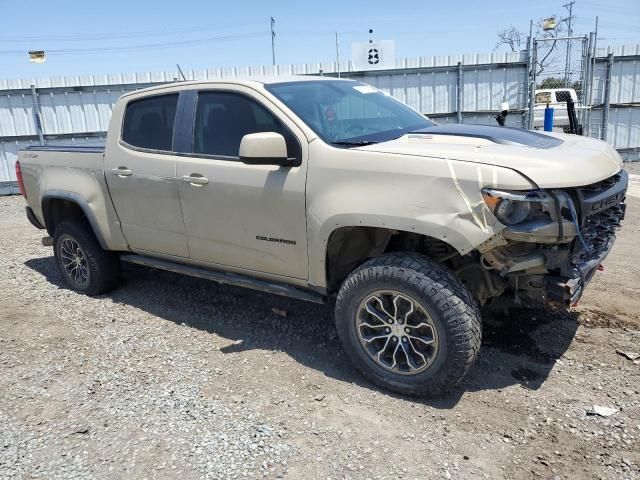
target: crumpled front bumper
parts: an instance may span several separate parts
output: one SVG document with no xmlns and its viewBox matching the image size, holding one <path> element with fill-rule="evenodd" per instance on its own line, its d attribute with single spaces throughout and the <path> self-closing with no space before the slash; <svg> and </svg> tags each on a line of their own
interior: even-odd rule
<svg viewBox="0 0 640 480">
<path fill-rule="evenodd" d="M 580 299 L 586 287 L 593 277 L 596 271 L 600 268 L 603 261 L 608 255 L 613 247 L 615 241 L 615 237 L 609 239 L 606 248 L 603 249 L 599 256 L 588 261 L 583 262 L 575 266 L 573 270 L 573 275 L 569 277 L 564 277 L 552 275 L 545 276 L 545 299 L 547 303 L 553 306 L 559 306 L 567 308 L 576 304 Z"/>
<path fill-rule="evenodd" d="M 552 218 L 540 219 L 506 229 L 503 234 L 507 240 L 537 246 L 534 250 L 527 252 L 527 258 L 537 253 L 540 267 L 547 271 L 536 271 L 528 270 L 520 273 L 516 287 L 535 284 L 536 289 L 524 289 L 530 298 L 542 295 L 545 302 L 551 306 L 567 308 L 576 304 L 582 296 L 585 288 L 614 246 L 617 231 L 625 215 L 625 199 L 628 182 L 628 174 L 623 169 L 613 176 L 591 185 L 564 190 L 554 190 L 549 193 L 557 200 L 555 212 L 546 206 Z"/>
</svg>

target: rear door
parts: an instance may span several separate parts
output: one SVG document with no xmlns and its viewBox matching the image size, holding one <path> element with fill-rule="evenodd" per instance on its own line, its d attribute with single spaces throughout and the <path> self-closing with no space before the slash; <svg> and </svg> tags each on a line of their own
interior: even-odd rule
<svg viewBox="0 0 640 480">
<path fill-rule="evenodd" d="M 188 249 L 176 178 L 176 157 L 173 148 L 179 93 L 146 96 L 132 100 L 126 104 L 121 134 L 111 135 L 105 157 L 105 172 L 110 193 L 125 237 L 133 252 L 188 257 Z"/>
<path fill-rule="evenodd" d="M 285 115 L 246 87 L 231 86 L 224 90 L 193 91 L 194 126 L 189 155 L 180 157 L 177 163 L 180 196 L 191 259 L 209 264 L 306 280 L 308 273 L 305 191 L 307 161 L 306 157 L 307 147 L 303 134 Z M 242 164 L 238 157 L 241 138 L 246 134 L 272 131 L 283 134 L 287 143 L 289 156 L 298 158 L 301 165 L 294 167 Z"/>
</svg>

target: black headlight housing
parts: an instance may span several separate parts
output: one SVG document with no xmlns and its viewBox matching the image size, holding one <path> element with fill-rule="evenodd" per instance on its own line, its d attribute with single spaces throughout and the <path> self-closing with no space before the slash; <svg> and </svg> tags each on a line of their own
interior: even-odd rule
<svg viewBox="0 0 640 480">
<path fill-rule="evenodd" d="M 509 226 L 520 224 L 528 220 L 535 211 L 540 200 L 536 191 L 518 192 L 509 192 L 486 188 L 482 190 L 482 195 L 486 205 L 496 218 L 503 224 Z"/>
</svg>

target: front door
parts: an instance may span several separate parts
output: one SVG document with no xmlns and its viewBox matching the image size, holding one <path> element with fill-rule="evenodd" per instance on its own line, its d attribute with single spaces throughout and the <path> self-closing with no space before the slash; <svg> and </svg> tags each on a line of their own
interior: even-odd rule
<svg viewBox="0 0 640 480">
<path fill-rule="evenodd" d="M 308 274 L 305 195 L 306 160 L 303 156 L 304 149 L 292 130 L 294 125 L 287 126 L 276 114 L 248 92 L 207 90 L 199 92 L 194 105 L 195 109 L 192 154 L 177 159 L 177 175 L 181 202 L 191 259 L 212 264 L 306 280 Z M 284 134 L 290 155 L 301 160 L 300 167 L 287 167 L 242 164 L 238 159 L 240 141 L 245 134 L 272 131 Z"/>
<path fill-rule="evenodd" d="M 179 94 L 175 93 L 148 97 L 130 101 L 126 106 L 121 138 L 112 138 L 105 159 L 105 172 L 109 189 L 121 226 L 122 232 L 133 251 L 152 254 L 156 253 L 188 258 L 188 250 L 175 173 L 177 157 L 173 153 L 173 133 Z"/>
</svg>

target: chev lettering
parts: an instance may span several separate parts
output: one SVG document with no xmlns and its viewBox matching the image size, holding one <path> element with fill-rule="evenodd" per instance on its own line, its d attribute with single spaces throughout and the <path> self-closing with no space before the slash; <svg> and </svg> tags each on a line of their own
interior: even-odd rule
<svg viewBox="0 0 640 480">
<path fill-rule="evenodd" d="M 591 214 L 608 208 L 613 206 L 621 201 L 623 197 L 625 192 L 621 192 L 619 193 L 607 198 L 594 203 L 591 206 Z"/>
<path fill-rule="evenodd" d="M 296 241 L 292 240 L 285 239 L 279 238 L 269 237 L 258 235 L 256 237 L 257 241 L 258 240 L 277 243 L 280 243 L 288 245 L 296 245 Z"/>
</svg>

